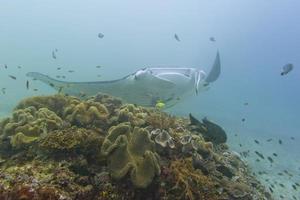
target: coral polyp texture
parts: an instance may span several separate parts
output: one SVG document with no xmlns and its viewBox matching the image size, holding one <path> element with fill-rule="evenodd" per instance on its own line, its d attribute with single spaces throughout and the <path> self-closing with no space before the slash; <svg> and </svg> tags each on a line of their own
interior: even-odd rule
<svg viewBox="0 0 300 200">
<path fill-rule="evenodd" d="M 220 126 L 205 119 L 201 122 L 190 114 L 190 120 L 173 116 L 156 108 L 146 108 L 130 104 L 122 104 L 121 100 L 104 94 L 99 94 L 84 100 L 69 96 L 58 95 L 33 97 L 22 100 L 13 111 L 11 116 L 0 121 L 0 199 L 41 199 L 62 200 L 83 199 L 87 200 L 122 199 L 126 200 L 151 199 L 157 200 L 162 199 L 212 200 L 225 199 L 272 199 L 271 196 L 252 174 L 250 170 L 237 153 L 230 151 L 226 141 L 227 137 L 225 132 Z"/>
</svg>

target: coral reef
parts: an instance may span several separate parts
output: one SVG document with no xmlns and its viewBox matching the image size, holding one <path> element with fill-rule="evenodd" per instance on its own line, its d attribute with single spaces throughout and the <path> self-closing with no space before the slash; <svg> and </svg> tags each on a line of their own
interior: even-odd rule
<svg viewBox="0 0 300 200">
<path fill-rule="evenodd" d="M 256 199 L 272 199 L 271 195 L 264 188 L 255 178 L 244 162 L 240 159 L 239 155 L 229 150 L 226 141 L 227 137 L 225 131 L 218 125 L 205 119 L 201 122 L 190 115 L 190 121 L 184 118 L 175 117 L 154 108 L 146 108 L 130 104 L 122 104 L 121 100 L 105 94 L 99 94 L 82 100 L 74 97 L 60 95 L 33 97 L 22 100 L 13 111 L 12 116 L 4 119 L 0 123 L 0 199 L 29 199 L 74 200 L 85 199 L 90 200 L 121 199 L 128 200 L 149 199 L 158 200 L 185 199 L 189 200 L 204 199 L 208 200 L 223 199 L 245 200 Z"/>
<path fill-rule="evenodd" d="M 123 124 L 111 128 L 108 135 L 104 141 L 103 145 L 101 150 L 103 154 L 107 155 L 108 159 L 108 167 L 110 170 L 112 177 L 116 179 L 120 179 L 124 177 L 127 173 L 130 173 L 131 180 L 136 187 L 142 188 L 146 188 L 152 181 L 155 176 L 160 174 L 160 169 L 158 161 L 158 157 L 155 152 L 154 148 L 154 144 L 149 137 L 149 134 L 147 130 L 141 128 L 135 127 L 131 134 L 130 130 L 130 126 Z"/>
</svg>

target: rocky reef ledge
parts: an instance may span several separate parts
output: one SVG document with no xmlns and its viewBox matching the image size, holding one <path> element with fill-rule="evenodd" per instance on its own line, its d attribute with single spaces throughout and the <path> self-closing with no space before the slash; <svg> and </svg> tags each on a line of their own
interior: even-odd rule
<svg viewBox="0 0 300 200">
<path fill-rule="evenodd" d="M 226 143 L 226 133 L 216 124 L 204 118 L 202 123 L 191 115 L 189 119 L 172 116 L 158 109 L 141 107 L 130 104 L 122 104 L 121 100 L 107 95 L 100 94 L 94 97 L 84 100 L 73 97 L 60 95 L 31 97 L 23 100 L 18 104 L 9 118 L 3 119 L 0 123 L 0 199 L 29 200 L 49 199 L 54 200 L 87 200 L 91 199 L 100 200 L 108 199 L 113 200 L 140 200 L 170 199 L 211 200 L 239 199 L 246 200 L 271 199 L 270 195 L 260 183 L 251 174 L 247 166 L 236 153 L 230 151 Z"/>
</svg>

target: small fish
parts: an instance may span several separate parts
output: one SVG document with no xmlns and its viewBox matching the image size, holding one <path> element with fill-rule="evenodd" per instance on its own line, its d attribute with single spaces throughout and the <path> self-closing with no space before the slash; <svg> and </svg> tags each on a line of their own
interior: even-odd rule
<svg viewBox="0 0 300 200">
<path fill-rule="evenodd" d="M 62 78 L 65 79 L 66 78 L 63 74 Z"/>
<path fill-rule="evenodd" d="M 279 182 L 279 186 L 282 186 L 280 187 L 285 188 L 284 184 L 280 183 Z"/>
<path fill-rule="evenodd" d="M 68 70 L 69 73 L 73 73 L 75 71 L 73 70 Z"/>
<path fill-rule="evenodd" d="M 57 70 L 60 70 L 61 68 L 62 67 L 58 67 Z"/>
<path fill-rule="evenodd" d="M 12 75 L 9 75 L 10 78 L 16 80 L 16 77 Z"/>
<path fill-rule="evenodd" d="M 297 190 L 297 189 L 296 185 L 292 185 L 293 189 L 296 190 Z"/>
<path fill-rule="evenodd" d="M 295 186 L 296 184 L 299 188 L 300 186 L 300 184 L 299 183 L 295 183 Z"/>
<path fill-rule="evenodd" d="M 273 192 L 273 190 L 270 186 L 269 189 L 272 194 Z"/>
<path fill-rule="evenodd" d="M 282 140 L 280 139 L 279 138 L 278 142 L 281 146 L 282 143 Z"/>
<path fill-rule="evenodd" d="M 63 89 L 63 87 L 59 87 L 58 93 L 61 93 Z"/>
<path fill-rule="evenodd" d="M 4 63 L 4 68 L 7 69 L 9 67 L 5 64 Z"/>
<path fill-rule="evenodd" d="M 55 48 L 55 52 L 58 52 L 58 50 L 59 49 Z"/>
<path fill-rule="evenodd" d="M 239 144 L 240 147 L 242 147 L 242 144 Z"/>
<path fill-rule="evenodd" d="M 239 135 L 235 134 L 233 135 L 236 137 Z"/>
<path fill-rule="evenodd" d="M 1 90 L 3 94 L 6 94 L 6 88 L 2 88 Z"/>
<path fill-rule="evenodd" d="M 101 68 L 103 66 L 97 65 L 96 68 Z"/>
<path fill-rule="evenodd" d="M 264 158 L 263 154 L 257 151 L 254 152 L 261 158 L 264 159 Z"/>
<path fill-rule="evenodd" d="M 55 59 L 57 58 L 55 52 L 56 51 L 52 51 L 52 58 Z"/>
<path fill-rule="evenodd" d="M 273 140 L 271 138 L 266 141 L 269 142 Z"/>
<path fill-rule="evenodd" d="M 294 137 L 290 137 L 291 140 L 295 140 L 295 138 Z"/>
<path fill-rule="evenodd" d="M 245 101 L 244 106 L 248 106 L 249 104 L 250 103 L 246 102 Z"/>
<path fill-rule="evenodd" d="M 282 195 L 279 196 L 281 197 L 279 198 L 284 199 L 284 196 Z"/>
<path fill-rule="evenodd" d="M 211 42 L 215 42 L 216 41 L 214 37 L 210 37 L 209 39 Z"/>
<path fill-rule="evenodd" d="M 256 159 L 256 162 L 260 162 L 260 160 L 258 159 Z"/>
<path fill-rule="evenodd" d="M 98 33 L 98 38 L 102 39 L 104 36 L 104 34 L 102 33 Z"/>
<path fill-rule="evenodd" d="M 260 144 L 260 142 L 259 141 L 255 139 L 254 141 L 256 144 Z"/>
<path fill-rule="evenodd" d="M 60 78 L 61 76 L 60 75 L 56 75 L 56 78 Z"/>
<path fill-rule="evenodd" d="M 175 32 L 174 37 L 176 40 L 176 41 L 180 42 L 182 40 L 180 40 L 178 35 L 177 35 Z"/>
<path fill-rule="evenodd" d="M 155 106 L 156 109 L 161 110 L 165 107 L 165 104 L 162 100 L 158 100 Z"/>
<path fill-rule="evenodd" d="M 277 157 L 278 156 L 277 153 L 273 153 L 273 156 Z"/>
<path fill-rule="evenodd" d="M 281 76 L 285 75 L 292 71 L 293 69 L 293 64 L 289 63 L 287 64 L 282 67 L 282 69 Z"/>
<path fill-rule="evenodd" d="M 84 97 L 87 95 L 83 92 L 81 92 L 80 91 L 79 96 L 83 98 Z"/>
<path fill-rule="evenodd" d="M 101 75 L 97 75 L 97 77 L 101 77 Z"/>
<path fill-rule="evenodd" d="M 50 83 L 48 84 L 52 87 L 54 87 L 56 86 L 52 83 Z"/>
<path fill-rule="evenodd" d="M 280 175 L 278 176 L 283 176 L 283 173 L 280 172 L 276 174 Z"/>
<path fill-rule="evenodd" d="M 21 66 L 16 67 L 19 69 L 21 69 Z"/>
<path fill-rule="evenodd" d="M 271 162 L 269 163 L 273 163 L 274 162 L 272 158 L 271 157 L 267 157 L 267 159 Z"/>
<path fill-rule="evenodd" d="M 243 117 L 241 121 L 244 122 L 245 122 L 246 119 L 244 118 Z"/>
<path fill-rule="evenodd" d="M 27 79 L 26 84 L 27 91 L 29 88 L 29 81 Z"/>
<path fill-rule="evenodd" d="M 39 90 L 35 88 L 32 90 L 37 91 Z"/>
</svg>

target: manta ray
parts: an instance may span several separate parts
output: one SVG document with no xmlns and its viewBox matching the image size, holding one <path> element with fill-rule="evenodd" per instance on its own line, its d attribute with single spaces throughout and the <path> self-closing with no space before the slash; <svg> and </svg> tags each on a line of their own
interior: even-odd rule
<svg viewBox="0 0 300 200">
<path fill-rule="evenodd" d="M 121 98 L 125 102 L 139 105 L 149 107 L 155 106 L 158 101 L 163 102 L 167 107 L 171 107 L 180 101 L 185 97 L 194 94 L 198 95 L 198 93 L 206 88 L 211 83 L 217 80 L 221 72 L 220 57 L 218 51 L 216 57 L 210 72 L 207 74 L 202 70 L 195 68 L 162 68 L 152 67 L 140 69 L 133 73 L 119 79 L 105 81 L 85 82 L 70 82 L 57 80 L 43 74 L 36 72 L 31 72 L 27 73 L 27 76 L 45 83 L 49 85 L 63 94 L 81 97 L 86 97 L 95 95 L 98 93 L 104 93 Z"/>
</svg>

